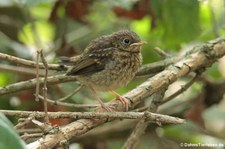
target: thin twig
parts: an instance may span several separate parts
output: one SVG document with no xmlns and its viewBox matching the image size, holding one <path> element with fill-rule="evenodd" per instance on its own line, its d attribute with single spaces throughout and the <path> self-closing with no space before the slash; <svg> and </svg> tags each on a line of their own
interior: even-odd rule
<svg viewBox="0 0 225 149">
<path fill-rule="evenodd" d="M 25 133 L 25 134 L 21 136 L 21 140 L 22 139 L 25 141 L 31 138 L 39 138 L 43 136 L 43 133 L 39 133 L 29 134 Z"/>
<path fill-rule="evenodd" d="M 40 54 L 42 49 L 38 49 L 37 51 L 36 60 L 36 85 L 35 100 L 38 101 L 40 100 L 38 98 L 40 85 L 39 80 L 39 64 L 38 66 Z"/>
<path fill-rule="evenodd" d="M 49 122 L 48 114 L 47 111 L 48 113 L 47 100 L 47 84 L 48 70 L 48 66 L 47 62 L 44 57 L 42 48 L 40 51 L 41 58 L 44 65 L 45 71 L 44 81 L 43 88 L 44 105 L 45 118 L 44 118 L 47 125 Z M 37 95 L 36 98 L 38 97 Z"/>
<path fill-rule="evenodd" d="M 57 100 L 59 101 L 63 101 L 71 97 L 79 91 L 84 85 L 82 84 L 79 86 L 72 92 L 66 96 L 59 99 Z"/>
<path fill-rule="evenodd" d="M 145 75 L 154 74 L 158 73 L 163 70 L 168 66 L 172 64 L 177 62 L 178 61 L 182 59 L 182 56 L 176 56 L 174 57 L 170 57 L 165 59 L 161 61 L 159 61 L 152 63 L 143 65 L 138 71 L 136 75 L 136 77 L 142 76 Z"/>
<path fill-rule="evenodd" d="M 162 100 L 160 104 L 163 104 L 173 99 L 177 96 L 184 92 L 185 91 L 198 79 L 199 75 L 197 73 L 193 79 L 192 79 L 187 83 L 183 86 L 180 86 L 182 87 L 173 94 L 169 96 Z"/>
<path fill-rule="evenodd" d="M 32 122 L 34 124 L 41 130 L 43 131 L 41 132 L 48 133 L 53 127 L 45 122 L 46 123 L 43 123 L 35 119 L 33 119 Z M 44 118 L 46 118 L 46 114 L 44 112 Z"/>
<path fill-rule="evenodd" d="M 33 75 L 32 76 L 36 75 L 36 71 L 34 69 L 30 68 L 22 67 L 18 66 L 14 66 L 5 64 L 0 64 L 0 70 L 7 71 L 19 74 Z M 41 74 L 40 74 L 40 75 L 44 76 Z"/>
<path fill-rule="evenodd" d="M 166 58 L 170 56 L 169 54 L 168 54 L 164 51 L 158 47 L 155 47 L 153 50 L 157 52 L 162 58 Z"/>
<path fill-rule="evenodd" d="M 19 135 L 26 133 L 30 133 L 31 134 L 35 133 L 39 133 L 42 131 L 40 129 L 36 128 L 23 128 L 25 129 L 20 129 L 16 130 Z"/>
<path fill-rule="evenodd" d="M 7 94 L 23 90 L 34 88 L 36 86 L 36 82 L 37 82 L 36 78 L 34 79 L 28 80 L 19 82 L 2 87 L 0 87 L 0 95 Z M 56 76 L 52 76 L 48 77 L 48 85 L 55 84 L 59 83 L 72 81 L 76 81 L 76 76 L 72 76 L 58 75 L 54 75 Z M 44 82 L 44 78 L 43 77 L 39 79 L 40 83 L 43 83 Z"/>
<path fill-rule="evenodd" d="M 80 109 L 87 108 L 95 108 L 99 106 L 98 104 L 75 104 L 62 102 L 54 100 L 48 99 L 47 97 L 47 102 L 52 105 L 59 106 L 69 107 L 74 108 Z M 43 96 L 39 95 L 39 97 L 38 95 L 39 99 L 44 100 Z"/>
<path fill-rule="evenodd" d="M 6 54 L 2 53 L 0 53 L 0 58 L 1 60 L 5 60 L 16 63 L 17 64 L 24 65 L 26 66 L 35 68 L 36 66 L 36 62 L 34 61 L 32 61 L 20 58 Z M 62 67 L 61 65 L 55 64 L 50 64 L 48 65 L 49 69 L 54 70 L 67 70 L 67 67 Z M 44 67 L 43 63 L 39 63 L 39 67 L 41 68 L 45 68 Z"/>
<path fill-rule="evenodd" d="M 147 110 L 148 108 L 148 106 L 145 106 L 132 110 L 134 112 L 142 112 Z"/>
<path fill-rule="evenodd" d="M 17 130 L 22 128 L 26 125 L 30 123 L 34 118 L 34 114 L 31 114 L 30 116 L 21 122 L 17 124 L 14 128 Z"/>
</svg>

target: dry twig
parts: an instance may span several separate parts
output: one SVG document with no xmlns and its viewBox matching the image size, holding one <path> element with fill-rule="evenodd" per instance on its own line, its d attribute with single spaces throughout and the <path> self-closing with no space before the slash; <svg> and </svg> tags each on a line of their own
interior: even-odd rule
<svg viewBox="0 0 225 149">
<path fill-rule="evenodd" d="M 154 50 L 155 51 L 163 58 L 166 58 L 170 56 L 169 54 L 168 54 L 164 51 L 158 47 L 155 47 Z"/>
<path fill-rule="evenodd" d="M 46 98 L 47 102 L 52 105 L 59 106 L 69 107 L 74 108 L 80 109 L 87 108 L 95 108 L 100 105 L 96 104 L 75 104 L 62 102 L 54 100 L 53 100 Z M 38 95 L 39 99 L 44 100 L 43 96 L 39 95 L 39 97 Z"/>
<path fill-rule="evenodd" d="M 6 54 L 2 53 L 0 53 L 0 58 L 1 60 L 5 60 L 16 63 L 17 64 L 18 64 L 34 68 L 36 67 L 36 62 L 20 58 Z M 54 70 L 65 70 L 68 68 L 64 67 L 63 67 L 57 64 L 49 64 L 49 69 Z M 37 64 L 39 65 L 39 68 L 44 68 L 44 64 L 42 63 Z"/>
<path fill-rule="evenodd" d="M 38 98 L 40 86 L 39 79 L 39 64 L 38 66 L 40 54 L 42 49 L 38 49 L 37 51 L 36 60 L 36 85 L 35 100 L 38 101 L 40 100 Z"/>
<path fill-rule="evenodd" d="M 47 111 L 48 113 L 47 100 L 47 84 L 48 70 L 48 66 L 47 62 L 44 57 L 43 52 L 42 48 L 41 50 L 40 48 L 40 54 L 42 61 L 44 65 L 45 73 L 44 79 L 43 90 L 44 104 L 44 106 L 45 118 L 44 118 L 47 125 L 49 122 L 48 114 Z M 35 97 L 38 98 L 38 96 Z"/>
<path fill-rule="evenodd" d="M 22 128 L 26 126 L 25 125 L 29 124 L 34 118 L 34 115 L 32 114 L 30 115 L 25 119 L 21 122 L 18 123 L 14 128 L 17 130 Z"/>
<path fill-rule="evenodd" d="M 59 99 L 57 100 L 59 101 L 63 101 L 71 97 L 77 93 L 79 91 L 81 91 L 79 90 L 85 86 L 82 84 L 80 85 L 72 92 L 66 96 Z"/>
<path fill-rule="evenodd" d="M 161 101 L 161 104 L 163 104 L 173 99 L 177 96 L 184 92 L 185 91 L 198 79 L 199 75 L 197 73 L 193 79 L 192 79 L 187 83 L 183 86 L 181 86 L 181 88 L 173 94 L 167 97 Z"/>
</svg>

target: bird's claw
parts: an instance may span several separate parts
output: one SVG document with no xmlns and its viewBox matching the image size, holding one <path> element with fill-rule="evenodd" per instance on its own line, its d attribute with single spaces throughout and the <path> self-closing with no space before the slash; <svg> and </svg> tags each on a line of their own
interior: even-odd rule
<svg viewBox="0 0 225 149">
<path fill-rule="evenodd" d="M 117 96 L 116 100 L 118 100 L 124 105 L 125 109 L 125 111 L 128 111 L 129 110 L 128 101 L 125 97 L 119 96 Z"/>
</svg>

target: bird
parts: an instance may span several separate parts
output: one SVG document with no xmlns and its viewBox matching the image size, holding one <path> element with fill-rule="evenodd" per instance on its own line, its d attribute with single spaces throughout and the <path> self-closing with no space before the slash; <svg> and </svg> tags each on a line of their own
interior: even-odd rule
<svg viewBox="0 0 225 149">
<path fill-rule="evenodd" d="M 142 63 L 141 46 L 147 42 L 141 41 L 139 36 L 134 32 L 130 30 L 121 30 L 110 34 L 101 36 L 91 41 L 81 54 L 76 56 L 70 57 L 61 57 L 60 62 L 63 65 L 71 66 L 65 75 L 70 76 L 76 76 L 76 79 L 85 85 L 90 88 L 94 96 L 99 102 L 102 108 L 108 111 L 112 109 L 106 106 L 98 95 L 96 91 L 108 91 L 115 95 L 117 99 L 121 101 L 127 112 L 129 107 L 127 99 L 123 97 L 114 91 L 116 89 L 124 86 L 132 80 L 137 72 Z"/>
</svg>

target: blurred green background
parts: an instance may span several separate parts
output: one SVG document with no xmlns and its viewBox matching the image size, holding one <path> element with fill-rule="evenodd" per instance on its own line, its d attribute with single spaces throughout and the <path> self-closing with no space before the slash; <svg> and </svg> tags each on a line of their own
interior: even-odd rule
<svg viewBox="0 0 225 149">
<path fill-rule="evenodd" d="M 183 49 L 190 47 L 199 43 L 214 39 L 225 34 L 225 0 L 110 0 L 43 0 L 0 0 L 0 52 L 19 57 L 31 60 L 35 60 L 36 56 L 36 50 L 41 47 L 44 51 L 44 55 L 49 63 L 57 63 L 58 57 L 63 56 L 73 56 L 81 53 L 91 40 L 99 36 L 123 29 L 130 29 L 134 31 L 144 40 L 149 43 L 142 48 L 144 63 L 145 64 L 161 60 L 163 59 L 153 50 L 157 46 L 169 54 L 174 55 Z M 218 144 L 212 148 L 225 149 L 225 100 L 221 99 L 217 101 L 208 103 L 211 98 L 210 92 L 214 92 L 221 90 L 225 92 L 224 80 L 225 70 L 225 60 L 220 60 L 204 73 L 205 78 L 212 80 L 209 84 L 200 82 L 196 83 L 186 92 L 177 97 L 177 100 L 172 101 L 160 107 L 159 112 L 186 118 L 190 119 L 189 123 L 178 126 L 170 125 L 163 127 L 158 127 L 154 124 L 150 125 L 146 133 L 137 148 L 143 149 L 172 148 L 183 148 L 181 143 L 205 143 Z M 128 136 L 132 129 L 125 126 L 110 134 L 104 134 L 105 138 L 98 136 L 94 139 L 90 137 L 89 141 L 79 140 L 74 140 L 70 148 L 98 148 L 102 149 L 107 148 L 113 149 L 121 147 Z M 41 102 L 35 102 L 33 94 L 36 90 L 33 89 L 8 95 L 0 96 L 0 109 L 35 110 L 43 110 Z M 35 76 L 7 70 L 2 66 L 17 66 L 7 61 L 0 60 L 0 87 L 17 82 L 34 78 Z M 80 84 L 73 82 L 49 86 L 48 93 L 49 98 L 53 99 L 57 99 L 66 95 L 73 91 Z M 89 93 L 89 89 L 83 88 L 81 91 L 67 101 L 74 103 L 97 103 Z M 146 79 L 136 79 L 126 86 L 117 90 L 118 93 L 123 94 L 135 87 Z M 190 79 L 183 78 L 174 83 L 167 93 L 169 95 Z M 49 106 L 49 111 L 75 111 L 72 109 L 68 109 L 59 107 Z M 68 123 L 70 120 L 51 120 L 53 124 L 63 125 Z M 107 101 L 111 100 L 113 96 L 107 93 L 100 93 L 100 96 Z M 117 121 L 110 124 L 114 126 L 127 121 Z M 10 118 L 13 123 L 16 123 L 16 118 Z M 208 92 L 208 97 L 202 96 Z M 151 101 L 151 97 L 145 101 L 147 102 Z M 212 90 L 208 89 L 209 86 L 213 88 Z M 55 75 L 61 72 L 54 72 Z M 132 121 L 133 126 L 136 123 Z M 219 144 L 223 144 L 222 148 Z"/>
</svg>

